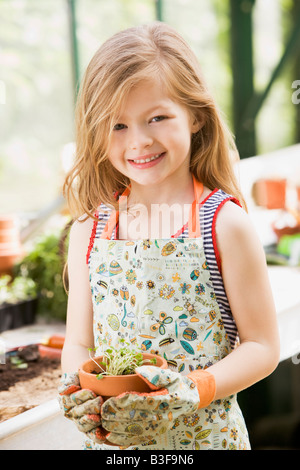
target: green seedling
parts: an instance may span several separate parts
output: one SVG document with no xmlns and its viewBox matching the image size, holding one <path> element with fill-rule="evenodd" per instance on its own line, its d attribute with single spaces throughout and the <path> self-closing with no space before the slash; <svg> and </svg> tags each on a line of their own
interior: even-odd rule
<svg viewBox="0 0 300 470">
<path fill-rule="evenodd" d="M 125 375 L 134 374 L 137 367 L 148 364 L 155 365 L 156 363 L 156 359 L 145 360 L 141 351 L 121 338 L 119 347 L 108 347 L 103 353 L 103 360 L 99 363 L 93 358 L 91 353 L 96 350 L 92 348 L 88 348 L 90 357 L 101 371 L 96 377 L 101 380 L 104 376 L 119 375 Z"/>
</svg>

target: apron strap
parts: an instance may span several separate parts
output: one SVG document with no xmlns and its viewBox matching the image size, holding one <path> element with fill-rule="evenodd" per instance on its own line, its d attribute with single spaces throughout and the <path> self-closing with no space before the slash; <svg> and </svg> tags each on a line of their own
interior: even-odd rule
<svg viewBox="0 0 300 470">
<path fill-rule="evenodd" d="M 201 234 L 200 228 L 199 213 L 199 200 L 203 192 L 203 184 L 196 180 L 193 175 L 193 179 L 195 199 L 192 203 L 189 216 L 188 227 L 189 238 L 200 238 Z M 110 239 L 113 231 L 116 226 L 119 219 L 119 211 L 113 210 L 107 223 L 101 235 L 100 239 Z M 123 198 L 127 197 L 130 192 L 130 186 L 128 186 L 119 198 L 119 202 L 121 202 Z"/>
<path fill-rule="evenodd" d="M 189 238 L 200 238 L 201 236 L 200 226 L 199 213 L 199 201 L 202 195 L 203 191 L 203 184 L 196 180 L 194 176 L 193 177 L 194 189 L 195 199 L 192 204 L 190 211 L 188 225 L 188 230 Z"/>
<path fill-rule="evenodd" d="M 107 239 L 109 240 L 113 231 L 116 226 L 119 219 L 119 211 L 113 210 L 105 227 L 101 234 L 101 239 Z M 130 192 L 131 186 L 129 185 L 124 191 L 120 197 L 119 200 L 119 204 L 123 199 L 128 196 Z"/>
</svg>

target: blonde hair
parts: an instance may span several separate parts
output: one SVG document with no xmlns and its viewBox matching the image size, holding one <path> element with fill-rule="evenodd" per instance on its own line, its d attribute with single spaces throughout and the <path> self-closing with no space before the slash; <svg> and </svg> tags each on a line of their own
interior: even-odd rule
<svg viewBox="0 0 300 470">
<path fill-rule="evenodd" d="M 204 82 L 197 58 L 183 38 L 172 27 L 160 22 L 155 22 L 150 24 L 127 29 L 114 35 L 101 46 L 90 61 L 80 87 L 75 114 L 76 130 L 76 158 L 74 166 L 66 177 L 64 192 L 69 202 L 71 212 L 76 216 L 84 214 L 91 217 L 101 202 L 109 206 L 118 206 L 113 193 L 123 191 L 130 181 L 114 168 L 108 159 L 107 152 L 110 136 L 122 105 L 131 89 L 141 81 L 151 78 L 162 79 L 170 98 L 189 109 L 203 124 L 202 128 L 192 136 L 190 168 L 194 176 L 211 190 L 216 188 L 221 189 L 239 199 L 242 205 L 246 207 L 245 202 L 237 183 L 232 162 L 232 155 L 238 155 L 234 140 Z"/>
</svg>

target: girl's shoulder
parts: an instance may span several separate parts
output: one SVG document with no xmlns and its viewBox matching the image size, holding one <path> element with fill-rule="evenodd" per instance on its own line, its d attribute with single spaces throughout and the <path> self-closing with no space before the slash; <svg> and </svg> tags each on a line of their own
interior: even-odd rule
<svg viewBox="0 0 300 470">
<path fill-rule="evenodd" d="M 95 226 L 98 222 L 107 218 L 111 213 L 112 209 L 105 205 L 106 204 L 101 203 L 98 207 L 94 214 L 95 219 L 86 214 L 84 214 L 74 221 L 71 228 L 70 235 L 73 238 L 77 239 L 77 238 L 81 239 L 86 237 L 90 238 L 92 232 Z"/>
<path fill-rule="evenodd" d="M 217 221 L 217 229 L 224 234 L 239 235 L 247 234 L 254 229 L 251 219 L 247 212 L 243 209 L 237 201 L 233 198 L 232 200 L 226 200 L 227 203 L 222 205 L 219 211 Z"/>
<path fill-rule="evenodd" d="M 84 257 L 86 253 L 86 247 L 88 246 L 94 224 L 94 219 L 88 216 L 84 215 L 74 221 L 72 225 L 70 230 L 69 245 L 69 255 L 74 255 L 77 257 L 81 257 L 81 252 Z"/>
<path fill-rule="evenodd" d="M 72 253 L 78 251 L 78 255 L 81 259 L 81 255 L 83 252 L 85 259 L 85 263 L 88 264 L 91 251 L 94 244 L 95 239 L 100 237 L 100 235 L 106 224 L 109 219 L 112 209 L 108 207 L 103 204 L 100 204 L 94 214 L 94 218 L 88 215 L 84 215 L 77 219 L 73 224 L 71 228 L 70 236 L 69 251 Z"/>
<path fill-rule="evenodd" d="M 92 228 L 94 223 L 94 219 L 87 215 L 82 215 L 82 216 L 75 220 L 72 225 L 71 228 L 70 233 L 70 237 L 75 238 L 80 237 L 78 238 L 85 237 L 86 235 L 90 236 L 90 231 Z"/>
<path fill-rule="evenodd" d="M 255 227 L 248 213 L 243 208 L 231 201 L 229 201 L 220 209 L 216 222 L 216 237 L 221 259 L 226 260 L 231 263 L 239 263 L 241 259 L 248 260 L 249 258 L 256 259 L 263 259 L 264 255 L 263 247 Z"/>
<path fill-rule="evenodd" d="M 242 207 L 238 199 L 222 190 L 217 188 L 212 191 L 210 189 L 204 188 L 200 213 L 202 217 L 202 224 L 208 245 L 213 244 L 220 273 L 221 271 L 221 259 L 223 259 L 225 253 L 232 253 L 238 245 L 242 244 L 246 246 L 249 235 L 253 234 L 254 230 L 250 218 L 247 213 Z"/>
</svg>

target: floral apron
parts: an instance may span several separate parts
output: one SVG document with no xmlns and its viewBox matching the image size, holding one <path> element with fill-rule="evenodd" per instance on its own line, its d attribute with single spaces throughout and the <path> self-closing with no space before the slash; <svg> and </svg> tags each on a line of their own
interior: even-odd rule
<svg viewBox="0 0 300 470">
<path fill-rule="evenodd" d="M 202 185 L 194 180 L 195 195 L 196 199 L 192 205 L 189 220 L 189 238 L 122 240 L 112 240 L 111 236 L 119 215 L 113 212 L 100 238 L 95 239 L 90 258 L 90 279 L 94 312 L 94 335 L 97 354 L 101 354 L 102 342 L 105 338 L 107 345 L 116 346 L 120 338 L 140 346 L 143 351 L 158 353 L 167 359 L 169 368 L 185 375 L 196 369 L 205 369 L 228 355 L 232 350 L 215 296 L 200 236 L 199 207 L 198 202 L 202 192 Z M 214 401 L 207 407 L 187 416 L 182 416 L 174 422 L 173 428 L 165 435 L 157 437 L 145 445 L 130 447 L 129 450 L 155 450 L 250 449 L 247 431 L 242 414 L 236 399 L 236 394 L 223 399 Z M 107 445 L 101 445 L 86 441 L 85 449 L 117 449 Z"/>
</svg>

